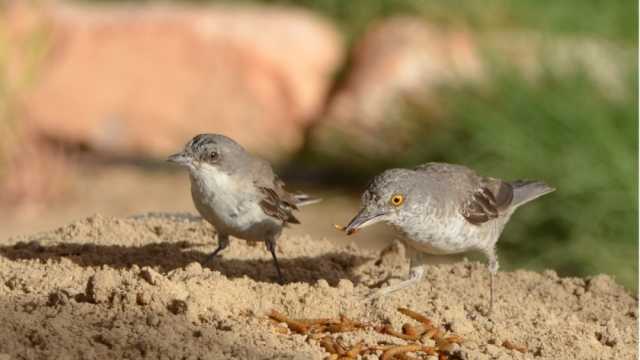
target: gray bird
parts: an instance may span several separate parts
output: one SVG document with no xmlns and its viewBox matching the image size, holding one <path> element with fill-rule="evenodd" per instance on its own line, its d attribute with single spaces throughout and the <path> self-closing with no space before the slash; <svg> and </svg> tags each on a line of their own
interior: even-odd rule
<svg viewBox="0 0 640 360">
<path fill-rule="evenodd" d="M 204 219 L 213 225 L 217 232 L 218 246 L 214 252 L 205 259 L 206 264 L 229 245 L 229 235 L 251 241 L 264 241 L 272 256 L 280 283 L 283 279 L 275 251 L 276 242 L 286 224 L 299 224 L 298 219 L 292 214 L 298 207 L 320 201 L 304 194 L 291 194 L 284 189 L 284 183 L 273 171 L 269 163 L 250 154 L 240 145 L 228 137 L 217 134 L 199 134 L 186 144 L 183 151 L 169 157 L 168 161 L 187 167 L 189 171 L 192 197 L 195 207 Z"/>
<path fill-rule="evenodd" d="M 483 252 L 488 259 L 488 267 L 490 274 L 490 312 L 493 306 L 494 276 L 499 266 L 496 254 L 496 243 L 509 219 L 516 209 L 526 203 L 555 190 L 542 182 L 526 180 L 506 181 L 495 178 L 480 176 L 465 166 L 442 163 L 428 163 L 412 169 L 390 169 L 375 177 L 362 196 L 362 208 L 344 229 L 348 236 L 363 227 L 382 221 L 389 223 L 399 231 L 402 240 L 410 249 L 410 275 L 408 280 L 379 290 L 373 297 L 384 295 L 417 283 L 424 273 L 422 253 L 438 255 L 459 253 L 473 250 Z"/>
</svg>

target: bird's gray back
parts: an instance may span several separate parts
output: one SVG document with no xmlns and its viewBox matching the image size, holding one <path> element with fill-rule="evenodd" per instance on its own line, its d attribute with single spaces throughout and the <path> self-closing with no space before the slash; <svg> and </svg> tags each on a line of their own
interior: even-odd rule
<svg viewBox="0 0 640 360">
<path fill-rule="evenodd" d="M 427 177 L 430 184 L 432 196 L 450 211 L 458 211 L 469 221 L 473 223 L 483 222 L 496 217 L 502 212 L 508 211 L 513 198 L 513 189 L 509 183 L 497 178 L 481 176 L 467 166 L 442 163 L 427 163 L 416 167 L 415 171 Z"/>
<path fill-rule="evenodd" d="M 460 205 L 468 195 L 477 187 L 480 182 L 480 177 L 472 170 L 462 165 L 458 165 L 439 163 L 426 163 L 415 168 L 414 170 L 418 188 L 418 193 L 428 193 L 430 200 L 430 211 L 433 211 L 436 218 L 446 217 L 450 216 L 459 210 Z"/>
</svg>

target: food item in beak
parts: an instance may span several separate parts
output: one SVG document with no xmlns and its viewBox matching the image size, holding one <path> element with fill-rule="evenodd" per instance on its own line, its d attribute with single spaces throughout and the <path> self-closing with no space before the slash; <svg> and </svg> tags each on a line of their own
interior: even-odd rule
<svg viewBox="0 0 640 360">
<path fill-rule="evenodd" d="M 351 229 L 347 231 L 347 227 L 342 225 L 336 224 L 334 224 L 334 226 L 337 230 L 345 232 L 345 230 L 347 235 L 351 235 L 358 231 L 356 230 L 358 229 Z"/>
</svg>

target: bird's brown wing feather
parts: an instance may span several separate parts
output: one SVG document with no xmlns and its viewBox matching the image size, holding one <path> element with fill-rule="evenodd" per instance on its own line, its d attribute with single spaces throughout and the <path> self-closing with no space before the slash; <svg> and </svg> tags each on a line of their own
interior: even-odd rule
<svg viewBox="0 0 640 360">
<path fill-rule="evenodd" d="M 282 200 L 274 189 L 266 187 L 257 187 L 263 193 L 265 197 L 261 200 L 259 204 L 262 210 L 268 215 L 276 218 L 286 223 L 291 223 L 300 224 L 299 220 L 291 213 L 295 209 L 295 205 L 290 204 Z"/>
<path fill-rule="evenodd" d="M 286 223 L 300 224 L 299 220 L 293 215 L 293 210 L 297 210 L 296 201 L 295 197 L 284 189 L 285 184 L 273 171 L 270 165 L 264 161 L 255 162 L 254 173 L 258 174 L 255 186 L 265 195 L 259 204 L 263 211 L 268 215 L 276 218 Z"/>
<path fill-rule="evenodd" d="M 499 179 L 491 178 L 481 178 L 477 188 L 466 197 L 461 206 L 460 212 L 467 221 L 475 225 L 481 224 L 498 217 L 511 203 L 513 199 L 513 189 L 511 185 Z"/>
</svg>

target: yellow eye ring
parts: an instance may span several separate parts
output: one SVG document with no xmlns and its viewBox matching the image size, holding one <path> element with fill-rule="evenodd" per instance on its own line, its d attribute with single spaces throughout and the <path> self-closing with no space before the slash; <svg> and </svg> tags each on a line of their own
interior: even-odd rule
<svg viewBox="0 0 640 360">
<path fill-rule="evenodd" d="M 397 207 L 398 206 L 402 205 L 403 201 L 404 203 L 404 198 L 402 195 L 398 194 L 397 194 L 393 196 L 390 201 L 392 205 Z"/>
</svg>

